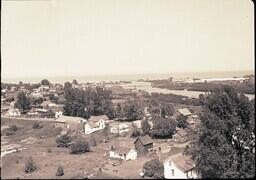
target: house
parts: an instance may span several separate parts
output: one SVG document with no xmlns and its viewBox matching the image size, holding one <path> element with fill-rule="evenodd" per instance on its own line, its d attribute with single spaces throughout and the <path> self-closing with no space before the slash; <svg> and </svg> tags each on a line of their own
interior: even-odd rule
<svg viewBox="0 0 256 180">
<path fill-rule="evenodd" d="M 44 108 L 48 107 L 49 105 L 50 103 L 51 105 L 51 101 L 43 101 L 40 106 Z"/>
<path fill-rule="evenodd" d="M 29 95 L 32 97 L 37 98 L 43 98 L 43 95 L 39 92 L 33 92 Z"/>
<path fill-rule="evenodd" d="M 132 122 L 137 128 L 141 129 L 142 127 L 142 121 L 144 120 L 137 120 Z M 153 127 L 153 122 L 151 120 L 147 120 L 150 126 L 150 129 L 154 128 Z"/>
<path fill-rule="evenodd" d="M 123 123 L 119 124 L 118 122 L 118 124 L 114 124 L 110 125 L 113 127 L 110 128 L 110 132 L 115 134 L 116 132 L 116 134 L 121 133 L 128 132 L 129 130 L 129 126 L 127 124 Z"/>
<path fill-rule="evenodd" d="M 177 126 L 176 130 L 176 134 L 175 132 L 174 138 L 175 142 L 182 143 L 186 142 L 187 140 L 187 131 L 185 129 L 179 128 Z"/>
<path fill-rule="evenodd" d="M 171 156 L 164 161 L 164 178 L 167 179 L 184 179 L 197 178 L 198 176 L 195 170 L 195 165 L 189 156 L 185 156 L 181 154 L 179 154 Z"/>
<path fill-rule="evenodd" d="M 110 159 L 111 158 L 115 158 L 123 160 L 133 160 L 137 159 L 137 153 L 133 148 L 125 147 L 121 147 L 117 148 L 116 147 L 112 148 L 109 152 Z"/>
<path fill-rule="evenodd" d="M 65 116 L 63 115 L 61 116 L 55 120 L 55 127 L 58 128 L 56 127 L 61 127 L 62 129 L 66 129 L 75 130 L 84 131 L 84 125 L 87 121 L 87 120 L 80 117 Z"/>
<path fill-rule="evenodd" d="M 96 131 L 104 129 L 106 125 L 105 122 L 106 121 L 110 119 L 105 115 L 100 115 L 102 116 L 91 116 L 88 121 L 84 126 L 84 130 L 85 134 L 90 134 Z"/>
<path fill-rule="evenodd" d="M 109 157 L 111 158 L 123 160 L 135 160 L 137 157 L 137 153 L 135 149 L 133 147 L 133 140 L 131 138 L 127 137 L 118 137 L 114 139 L 116 140 L 111 141 L 108 145 L 109 145 L 110 152 L 109 150 Z"/>
<path fill-rule="evenodd" d="M 18 109 L 9 109 L 8 112 L 9 116 L 20 116 L 21 114 L 20 110 Z"/>
<path fill-rule="evenodd" d="M 140 155 L 144 155 L 153 150 L 153 142 L 151 138 L 147 135 L 146 136 L 142 136 L 137 138 L 134 142 L 135 149 L 138 153 Z"/>
<path fill-rule="evenodd" d="M 187 117 L 193 114 L 186 108 L 182 108 L 184 109 L 178 109 L 178 113 L 184 116 L 188 116 Z"/>
</svg>

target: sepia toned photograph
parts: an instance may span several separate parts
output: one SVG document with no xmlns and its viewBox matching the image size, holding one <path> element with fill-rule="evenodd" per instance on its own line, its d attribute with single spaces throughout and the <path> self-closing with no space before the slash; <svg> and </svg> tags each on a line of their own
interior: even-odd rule
<svg viewBox="0 0 256 180">
<path fill-rule="evenodd" d="M 255 68 L 254 3 L 250 0 L 1 0 L 1 7 L 1 179 L 209 179 L 252 179 L 255 175 Z"/>
</svg>

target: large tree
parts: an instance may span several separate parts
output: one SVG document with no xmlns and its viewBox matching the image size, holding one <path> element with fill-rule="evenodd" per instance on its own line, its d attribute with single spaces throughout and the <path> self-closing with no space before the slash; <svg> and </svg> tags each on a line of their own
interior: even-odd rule
<svg viewBox="0 0 256 180">
<path fill-rule="evenodd" d="M 18 108 L 23 114 L 27 112 L 27 111 L 31 109 L 30 104 L 30 102 L 28 98 L 24 92 L 22 91 L 23 92 L 19 92 L 17 98 L 17 102 L 15 104 L 15 108 Z"/>
<path fill-rule="evenodd" d="M 128 121 L 132 121 L 136 120 L 141 119 L 143 115 L 143 111 L 142 106 L 139 102 L 134 100 L 135 101 L 127 101 L 125 104 L 123 109 L 124 115 L 127 119 Z"/>
<path fill-rule="evenodd" d="M 64 87 L 65 99 L 66 99 L 64 107 L 64 113 L 65 115 L 82 117 L 87 118 L 88 118 L 92 115 L 101 115 L 105 114 L 112 118 L 114 117 L 114 108 L 111 99 L 111 94 L 112 92 L 106 89 L 99 87 L 95 87 L 97 88 L 93 89 L 89 87 L 84 90 L 76 88 L 72 88 L 72 84 L 68 82 L 66 82 Z"/>
<path fill-rule="evenodd" d="M 141 128 L 144 135 L 149 134 L 150 134 L 150 125 L 148 121 L 149 120 L 143 120 L 141 123 Z"/>
<path fill-rule="evenodd" d="M 251 178 L 255 176 L 255 149 L 254 108 L 255 105 L 249 102 L 248 98 L 243 95 L 244 94 L 238 95 L 231 87 L 225 87 L 223 91 L 216 91 L 207 96 L 204 101 L 204 112 L 201 116 L 201 123 L 197 140 L 193 156 L 196 161 L 196 168 L 201 176 L 204 178 Z"/>
<path fill-rule="evenodd" d="M 154 116 L 153 119 L 153 124 L 154 124 L 153 128 L 150 132 L 150 135 L 155 138 L 172 138 L 173 134 L 174 135 L 176 128 L 176 123 L 173 119 L 169 118 L 164 118 L 160 116 Z"/>
<path fill-rule="evenodd" d="M 50 83 L 47 79 L 43 79 L 41 82 L 41 85 L 50 85 Z"/>
</svg>

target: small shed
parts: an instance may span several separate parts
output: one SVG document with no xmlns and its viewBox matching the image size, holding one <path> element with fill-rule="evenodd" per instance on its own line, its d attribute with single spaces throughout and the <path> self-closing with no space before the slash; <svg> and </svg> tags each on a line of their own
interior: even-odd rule
<svg viewBox="0 0 256 180">
<path fill-rule="evenodd" d="M 137 138 L 134 142 L 135 149 L 138 153 L 140 155 L 144 155 L 153 150 L 153 142 L 151 138 L 147 135 L 146 136 L 142 136 Z"/>
</svg>

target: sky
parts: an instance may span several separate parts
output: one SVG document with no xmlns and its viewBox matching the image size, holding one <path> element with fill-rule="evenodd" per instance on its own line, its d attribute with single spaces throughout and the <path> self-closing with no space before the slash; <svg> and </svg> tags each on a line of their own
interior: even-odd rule
<svg viewBox="0 0 256 180">
<path fill-rule="evenodd" d="M 66 76 L 124 74 L 191 72 L 254 70 L 254 6 L 252 1 L 248 0 L 106 0 L 28 0 L 22 1 L 6 0 L 2 2 L 1 19 L 1 70 L 2 78 L 18 78 L 57 76 Z"/>
</svg>

